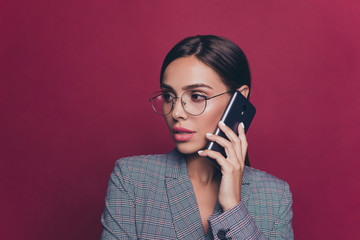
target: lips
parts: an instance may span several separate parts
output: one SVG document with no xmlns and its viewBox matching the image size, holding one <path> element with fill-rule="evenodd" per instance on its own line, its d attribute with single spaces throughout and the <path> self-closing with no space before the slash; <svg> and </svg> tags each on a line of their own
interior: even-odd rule
<svg viewBox="0 0 360 240">
<path fill-rule="evenodd" d="M 174 137 L 175 140 L 178 141 L 187 141 L 191 139 L 195 132 L 188 129 L 181 127 L 173 127 L 172 130 Z"/>
</svg>

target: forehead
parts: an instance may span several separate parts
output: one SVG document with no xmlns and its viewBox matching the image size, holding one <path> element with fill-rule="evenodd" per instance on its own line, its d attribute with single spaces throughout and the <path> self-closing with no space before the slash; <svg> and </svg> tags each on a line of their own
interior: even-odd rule
<svg viewBox="0 0 360 240">
<path fill-rule="evenodd" d="M 220 77 L 213 69 L 209 67 L 194 56 L 190 56 L 188 57 L 178 58 L 169 64 L 164 73 L 163 83 L 169 86 L 175 90 L 175 91 L 179 91 L 189 85 L 204 84 L 209 86 L 213 89 L 218 91 L 227 90 L 227 88 L 223 82 Z"/>
</svg>

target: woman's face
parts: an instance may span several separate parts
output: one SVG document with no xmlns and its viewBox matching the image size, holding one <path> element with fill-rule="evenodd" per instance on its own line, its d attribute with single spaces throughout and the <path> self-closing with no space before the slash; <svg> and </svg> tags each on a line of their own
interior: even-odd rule
<svg viewBox="0 0 360 240">
<path fill-rule="evenodd" d="M 207 101 L 207 105 L 205 110 L 202 114 L 195 116 L 188 114 L 184 109 L 179 98 L 176 103 L 172 112 L 164 117 L 172 137 L 178 150 L 184 154 L 191 154 L 205 148 L 207 143 L 206 134 L 214 132 L 226 106 L 230 98 L 230 94 L 225 94 Z M 228 91 L 227 87 L 222 81 L 217 73 L 194 56 L 179 58 L 169 64 L 164 73 L 162 85 L 161 87 L 162 91 L 168 91 L 177 97 L 181 97 L 183 93 L 189 90 L 195 90 L 202 93 L 207 97 L 211 97 L 224 92 Z"/>
</svg>

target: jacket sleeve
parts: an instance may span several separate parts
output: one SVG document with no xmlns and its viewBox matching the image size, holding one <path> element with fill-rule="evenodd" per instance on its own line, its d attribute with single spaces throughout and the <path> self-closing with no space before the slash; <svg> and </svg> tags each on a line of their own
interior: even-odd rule
<svg viewBox="0 0 360 240">
<path fill-rule="evenodd" d="M 101 237 L 102 240 L 125 239 L 137 239 L 135 224 L 135 218 L 134 195 L 129 172 L 126 166 L 121 166 L 121 159 L 116 164 L 109 180 L 105 200 L 105 205 L 103 213 L 101 217 L 102 226 L 103 226 Z"/>
<path fill-rule="evenodd" d="M 211 215 L 208 220 L 213 233 L 214 239 L 294 239 L 294 236 L 292 226 L 292 196 L 288 185 L 285 181 L 285 183 L 283 192 L 279 203 L 280 205 L 279 211 L 272 225 L 273 227 L 265 235 L 256 224 L 245 205 L 242 201 L 230 209 L 219 215 Z"/>
</svg>

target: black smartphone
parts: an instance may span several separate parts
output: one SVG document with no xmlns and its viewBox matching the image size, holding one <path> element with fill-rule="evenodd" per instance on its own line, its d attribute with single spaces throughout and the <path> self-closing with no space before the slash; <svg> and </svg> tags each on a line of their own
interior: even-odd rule
<svg viewBox="0 0 360 240">
<path fill-rule="evenodd" d="M 241 92 L 235 91 L 232 96 L 221 118 L 221 120 L 237 134 L 238 134 L 238 125 L 243 121 L 245 128 L 245 133 L 246 133 L 255 114 L 256 110 L 254 106 L 243 96 Z M 225 158 L 226 156 L 225 151 L 223 147 L 216 143 L 217 142 L 210 141 L 205 149 L 208 149 L 220 152 Z M 214 134 L 228 139 L 224 133 L 217 127 Z M 215 159 L 209 158 L 219 169 L 220 167 Z"/>
</svg>

